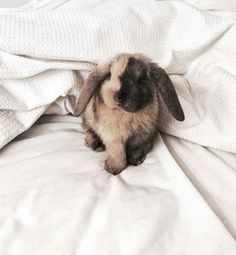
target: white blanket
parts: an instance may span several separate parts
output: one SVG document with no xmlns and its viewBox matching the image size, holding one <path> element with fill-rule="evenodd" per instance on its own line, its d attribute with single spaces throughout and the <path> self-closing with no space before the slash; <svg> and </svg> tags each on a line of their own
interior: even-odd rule
<svg viewBox="0 0 236 255">
<path fill-rule="evenodd" d="M 102 168 L 107 152 L 97 153 L 92 151 L 84 145 L 84 131 L 81 126 L 81 118 L 69 116 L 43 116 L 32 128 L 20 136 L 13 142 L 1 150 L 0 155 L 0 255 L 163 255 L 236 255 L 236 249 L 236 196 L 236 160 L 235 155 L 228 153 L 210 149 L 175 138 L 161 135 L 156 141 L 154 148 L 148 155 L 144 163 L 137 167 L 129 167 L 118 176 L 112 176 Z"/>
<path fill-rule="evenodd" d="M 102 168 L 107 152 L 95 153 L 84 146 L 84 132 L 81 125 L 81 117 L 45 115 L 29 130 L 0 150 L 0 255 L 199 255 L 236 255 L 236 249 L 236 173 L 236 154 L 208 148 L 177 138 L 161 134 L 144 163 L 137 167 L 129 167 L 118 176 L 112 176 Z M 139 51 L 149 55 L 169 72 L 178 92 L 186 114 L 186 121 L 182 123 L 172 120 L 167 127 L 169 115 L 163 105 L 159 129 L 197 143 L 235 152 L 236 113 L 234 103 L 236 69 L 235 65 L 235 14 L 231 7 L 236 4 L 231 0 L 210 0 L 156 1 L 46 0 L 32 2 L 18 10 L 0 10 L 0 147 L 31 126 L 42 113 L 66 114 L 74 111 L 81 75 L 86 76 L 96 63 L 120 51 Z M 214 11 L 201 11 L 188 3 L 203 9 L 209 8 Z"/>
<path fill-rule="evenodd" d="M 0 148 L 16 136 L 27 129 L 48 109 L 48 113 L 73 113 L 76 102 L 78 79 L 78 74 L 71 70 L 80 70 L 84 74 L 92 69 L 93 64 L 121 52 L 141 52 L 150 56 L 171 74 L 185 112 L 186 120 L 182 123 L 172 120 L 163 105 L 161 112 L 160 130 L 196 143 L 236 153 L 236 106 L 235 102 L 236 88 L 236 49 L 235 45 L 236 37 L 235 15 L 234 11 L 216 12 L 202 11 L 187 3 L 179 1 L 129 0 L 123 1 L 113 1 L 91 0 L 87 1 L 65 0 L 45 0 L 32 2 L 24 8 L 16 10 L 0 10 Z M 56 101 L 52 108 L 47 108 Z"/>
</svg>

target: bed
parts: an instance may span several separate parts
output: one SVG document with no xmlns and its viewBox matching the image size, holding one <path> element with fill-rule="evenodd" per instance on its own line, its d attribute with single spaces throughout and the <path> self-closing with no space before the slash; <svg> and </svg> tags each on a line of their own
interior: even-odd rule
<svg viewBox="0 0 236 255">
<path fill-rule="evenodd" d="M 185 123 L 169 122 L 165 108 L 162 106 L 160 133 L 156 139 L 154 149 L 148 154 L 144 163 L 137 167 L 129 167 L 119 175 L 114 176 L 106 172 L 103 167 L 106 152 L 93 152 L 84 145 L 84 131 L 81 124 L 81 118 L 73 116 L 78 93 L 78 72 L 72 70 L 80 70 L 81 76 L 86 76 L 94 65 L 108 54 L 115 53 L 111 45 L 105 50 L 98 45 L 94 45 L 101 51 L 95 54 L 85 47 L 77 52 L 80 59 L 73 59 L 75 55 L 73 49 L 55 51 L 50 45 L 45 50 L 41 43 L 45 38 L 33 38 L 30 43 L 26 44 L 27 34 L 33 31 L 34 26 L 40 28 L 36 34 L 43 33 L 48 20 L 41 20 L 51 12 L 61 6 L 66 10 L 75 5 L 81 9 L 89 8 L 99 12 L 105 6 L 107 12 L 117 1 L 58 1 L 34 1 L 18 10 L 0 10 L 0 76 L 1 80 L 0 127 L 1 134 L 0 167 L 0 255 L 7 255 L 67 255 L 71 254 L 94 255 L 155 255 L 230 255 L 236 254 L 236 131 L 234 96 L 236 91 L 235 52 L 235 5 L 232 0 L 223 6 L 222 1 L 156 1 L 146 1 L 162 12 L 167 12 L 169 34 L 159 43 L 168 42 L 173 35 L 172 17 L 168 13 L 169 8 L 176 16 L 176 22 L 183 11 L 189 10 L 195 15 L 194 19 L 202 21 L 202 27 L 207 27 L 203 37 L 198 42 L 198 29 L 191 35 L 192 41 L 188 37 L 184 42 L 191 46 L 187 50 L 180 48 L 182 40 L 175 42 L 176 48 L 170 43 L 165 44 L 166 53 L 162 53 L 162 49 L 149 47 L 147 52 L 157 58 L 170 74 L 184 108 L 187 119 Z M 139 20 L 139 27 L 153 24 L 140 21 L 141 16 L 145 20 L 147 9 L 133 15 L 144 1 L 137 1 L 137 9 L 128 7 L 134 21 Z M 146 51 L 138 44 L 123 45 L 121 40 L 121 50 L 133 48 Z M 61 13 L 52 13 L 52 21 L 66 14 L 65 10 Z M 119 10 L 119 18 L 127 14 L 125 8 Z M 57 38 L 58 32 L 49 37 L 54 43 Z M 32 8 L 37 9 L 37 15 L 32 14 Z M 63 23 L 62 30 L 66 30 L 67 23 Z M 67 46 L 73 43 L 65 39 Z M 24 31 L 19 40 L 18 33 Z M 166 32 L 161 30 L 158 35 Z M 220 104 L 219 109 L 214 103 Z M 15 36 L 14 43 L 11 36 Z"/>
</svg>

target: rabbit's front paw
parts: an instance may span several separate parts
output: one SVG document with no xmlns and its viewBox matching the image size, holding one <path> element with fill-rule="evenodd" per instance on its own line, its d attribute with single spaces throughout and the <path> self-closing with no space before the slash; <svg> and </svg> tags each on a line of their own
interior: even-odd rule
<svg viewBox="0 0 236 255">
<path fill-rule="evenodd" d="M 104 169 L 105 167 L 105 170 L 114 175 L 121 173 L 126 167 L 126 162 L 120 162 L 116 160 L 110 156 L 108 156 L 105 162 Z"/>
<path fill-rule="evenodd" d="M 127 158 L 128 164 L 136 166 L 140 165 L 145 160 L 146 156 L 146 155 L 142 148 L 137 148 L 135 149 L 135 148 L 131 150 L 133 151 L 127 151 Z"/>
</svg>

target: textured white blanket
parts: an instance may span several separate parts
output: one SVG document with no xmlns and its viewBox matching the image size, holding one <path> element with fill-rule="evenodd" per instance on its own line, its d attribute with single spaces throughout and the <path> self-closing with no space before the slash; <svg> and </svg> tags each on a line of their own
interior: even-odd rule
<svg viewBox="0 0 236 255">
<path fill-rule="evenodd" d="M 113 1 L 91 0 L 87 1 L 65 0 L 45 0 L 40 2 L 34 1 L 24 8 L 17 10 L 1 10 L 0 15 L 0 148 L 16 136 L 27 129 L 48 109 L 49 113 L 63 113 L 72 112 L 77 101 L 73 96 L 77 94 L 78 76 L 73 70 L 89 71 L 94 64 L 120 52 L 141 52 L 150 56 L 170 73 L 176 87 L 187 119 L 182 123 L 173 120 L 169 121 L 170 116 L 163 105 L 159 128 L 165 132 L 199 144 L 234 152 L 236 152 L 236 106 L 235 102 L 236 88 L 236 35 L 235 12 L 213 13 L 200 10 L 184 2 L 178 1 L 131 0 L 123 1 Z M 57 103 L 48 108 L 57 99 Z"/>
<path fill-rule="evenodd" d="M 45 115 L 31 128 L 0 151 L 0 255 L 192 255 L 236 255 L 236 198 L 236 159 L 235 154 L 201 146 L 170 136 L 161 134 L 144 163 L 137 167 L 129 167 L 118 176 L 112 176 L 103 169 L 106 152 L 96 153 L 84 146 L 84 133 L 80 118 L 69 116 L 49 116 Z M 95 63 L 119 51 L 141 51 L 149 55 L 167 69 L 177 89 L 187 117 L 185 123 L 172 122 L 166 127 L 168 113 L 162 108 L 162 121 L 159 127 L 165 131 L 198 143 L 235 151 L 235 108 L 233 99 L 235 92 L 235 37 L 234 12 L 220 10 L 233 7 L 233 0 L 200 0 L 168 1 L 115 1 L 89 0 L 83 1 L 41 0 L 32 2 L 20 10 L 0 10 L 0 114 L 0 147 L 29 127 L 43 112 L 65 114 L 74 110 L 80 74 L 86 75 Z M 183 2 L 187 2 L 217 11 L 201 11 Z"/>
<path fill-rule="evenodd" d="M 112 176 L 103 169 L 103 163 L 107 152 L 95 153 L 84 146 L 84 132 L 81 126 L 81 119 L 70 116 L 56 116 L 44 116 L 29 130 L 20 136 L 8 146 L 1 150 L 0 155 L 0 255 L 7 255 L 236 255 L 236 244 L 234 239 L 236 235 L 236 173 L 236 159 L 234 155 L 229 153 L 206 148 L 180 139 L 161 135 L 156 142 L 153 150 L 148 155 L 144 163 L 137 167 L 129 167 L 118 176 Z"/>
</svg>

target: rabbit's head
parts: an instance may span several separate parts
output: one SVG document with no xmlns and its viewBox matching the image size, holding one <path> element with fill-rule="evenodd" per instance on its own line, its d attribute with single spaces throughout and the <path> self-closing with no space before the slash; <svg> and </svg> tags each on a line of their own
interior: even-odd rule
<svg viewBox="0 0 236 255">
<path fill-rule="evenodd" d="M 98 91 L 101 98 L 107 107 L 117 109 L 121 109 L 130 112 L 137 112 L 157 98 L 157 93 L 159 91 L 173 117 L 180 121 L 184 120 L 184 114 L 176 93 L 172 83 L 165 71 L 156 64 L 151 62 L 150 59 L 140 54 L 120 54 L 111 60 L 105 63 L 98 65 L 93 72 L 90 73 L 84 84 L 80 95 L 76 113 L 79 115 L 83 112 L 93 95 Z"/>
</svg>

